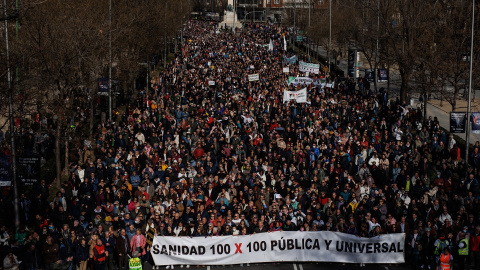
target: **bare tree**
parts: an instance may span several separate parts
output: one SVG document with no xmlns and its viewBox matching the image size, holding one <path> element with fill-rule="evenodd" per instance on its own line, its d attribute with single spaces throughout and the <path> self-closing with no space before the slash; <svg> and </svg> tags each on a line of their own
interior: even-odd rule
<svg viewBox="0 0 480 270">
<path fill-rule="evenodd" d="M 400 98 L 403 102 L 411 87 L 413 76 L 420 65 L 419 59 L 430 44 L 424 43 L 425 37 L 431 36 L 432 24 L 437 22 L 438 18 L 432 16 L 432 11 L 436 6 L 438 1 L 433 0 L 423 1 L 399 0 L 366 0 L 362 1 L 352 0 L 333 1 L 332 11 L 333 15 L 332 28 L 332 37 L 337 43 L 346 46 L 354 46 L 363 53 L 370 67 L 373 68 L 376 50 L 376 40 L 379 39 L 379 61 L 391 63 L 397 69 L 401 77 Z M 326 27 L 330 25 L 323 20 L 318 26 L 318 34 L 325 36 Z M 380 22 L 379 28 L 377 31 L 377 15 Z"/>
<path fill-rule="evenodd" d="M 61 151 L 65 150 L 64 167 L 68 169 L 69 143 L 71 137 L 93 137 L 93 98 L 97 89 L 97 79 L 107 75 L 109 63 L 109 44 L 111 39 L 115 77 L 124 72 L 129 74 L 128 80 L 134 81 L 133 73 L 138 69 L 138 62 L 143 62 L 153 55 L 166 51 L 167 41 L 175 37 L 191 9 L 190 1 L 179 1 L 169 0 L 158 2 L 117 0 L 112 3 L 112 20 L 109 19 L 109 1 L 80 0 L 74 1 L 51 0 L 42 2 L 24 1 L 19 11 L 22 24 L 15 46 L 16 50 L 14 54 L 15 63 L 21 64 L 22 77 L 18 86 L 24 93 L 15 107 L 25 109 L 33 106 L 52 113 L 56 121 L 49 131 L 55 135 L 56 185 L 60 187 L 62 166 Z M 88 134 L 82 134 L 80 130 L 74 128 L 80 113 L 79 108 L 90 104 L 90 122 Z M 5 68 L 0 65 L 0 76 L 4 75 Z"/>
<path fill-rule="evenodd" d="M 438 21 L 441 26 L 441 34 L 438 39 L 438 45 L 436 45 L 436 49 L 442 60 L 437 67 L 439 70 L 439 79 L 445 83 L 446 91 L 443 91 L 443 97 L 451 106 L 454 112 L 457 108 L 457 102 L 460 92 L 466 87 L 465 83 L 468 79 L 469 66 L 467 61 L 470 49 L 471 13 L 471 1 L 452 1 L 443 1 L 440 6 L 441 10 L 441 16 Z"/>
</svg>

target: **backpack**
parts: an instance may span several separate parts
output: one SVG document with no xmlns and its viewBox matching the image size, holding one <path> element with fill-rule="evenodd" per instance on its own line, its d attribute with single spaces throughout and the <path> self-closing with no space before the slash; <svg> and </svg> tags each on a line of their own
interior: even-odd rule
<svg viewBox="0 0 480 270">
<path fill-rule="evenodd" d="M 434 255 L 438 256 L 444 249 L 448 247 L 448 244 L 446 240 L 442 240 L 444 241 L 440 241 L 436 248 L 435 247 Z"/>
</svg>

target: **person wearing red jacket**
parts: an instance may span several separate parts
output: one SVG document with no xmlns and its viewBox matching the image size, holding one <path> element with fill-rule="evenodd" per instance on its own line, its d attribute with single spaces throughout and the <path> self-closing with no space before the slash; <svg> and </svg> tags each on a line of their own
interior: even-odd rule
<svg viewBox="0 0 480 270">
<path fill-rule="evenodd" d="M 480 269 L 480 225 L 479 225 L 475 227 L 475 232 L 471 234 L 470 243 L 469 242 L 470 249 L 471 263 L 475 265 L 473 269 Z"/>
<path fill-rule="evenodd" d="M 196 160 L 197 160 L 204 156 L 205 154 L 205 153 L 202 147 L 201 148 L 201 143 L 198 143 L 197 146 L 197 148 L 195 148 L 193 155 Z"/>
<path fill-rule="evenodd" d="M 275 220 L 275 221 L 271 223 L 269 230 L 270 232 L 281 231 L 282 231 L 282 224 L 279 220 Z"/>
<path fill-rule="evenodd" d="M 105 270 L 106 264 L 106 256 L 108 256 L 108 252 L 103 244 L 102 240 L 99 237 L 96 241 L 96 244 L 94 248 L 93 247 L 94 257 L 94 262 L 95 270 Z"/>
</svg>

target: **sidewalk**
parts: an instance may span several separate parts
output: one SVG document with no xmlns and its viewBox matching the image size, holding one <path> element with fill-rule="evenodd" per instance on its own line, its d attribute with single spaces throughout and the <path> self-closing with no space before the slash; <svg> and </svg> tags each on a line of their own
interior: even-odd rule
<svg viewBox="0 0 480 270">
<path fill-rule="evenodd" d="M 451 105 L 447 101 L 443 101 L 442 105 L 440 107 L 441 101 L 437 99 L 432 99 L 428 102 L 427 109 L 427 116 L 437 117 L 441 126 L 447 130 L 451 129 L 450 128 L 450 119 Z M 456 112 L 467 112 L 467 107 L 468 105 L 466 100 L 462 98 L 462 99 L 457 100 L 457 105 Z M 471 112 L 480 112 L 480 98 L 471 101 Z M 470 144 L 474 145 L 476 141 L 480 141 L 480 134 L 476 134 L 470 133 Z M 465 140 L 466 136 L 465 133 L 454 133 L 461 138 Z M 418 102 L 418 100 L 415 101 Z"/>
<path fill-rule="evenodd" d="M 340 64 L 338 65 L 338 69 L 339 68 L 345 72 L 345 75 L 347 75 L 348 71 L 348 63 L 347 58 L 344 58 L 340 60 Z M 327 50 L 321 46 L 318 46 L 318 50 L 317 50 L 320 55 L 326 59 L 326 62 L 322 64 L 328 65 Z M 310 44 L 309 45 L 310 49 L 314 52 L 317 48 L 317 46 Z M 335 65 L 335 59 L 331 58 L 330 60 L 333 66 L 334 63 Z"/>
<path fill-rule="evenodd" d="M 446 101 L 441 102 L 439 99 L 432 98 L 428 103 L 427 108 L 427 116 L 437 117 L 441 127 L 445 128 L 446 130 L 450 130 L 450 119 L 451 105 Z M 389 74 L 390 84 L 390 89 L 389 93 L 391 99 L 395 97 L 400 93 L 401 78 L 398 72 L 392 72 Z M 480 112 L 480 91 L 477 91 L 476 99 L 474 101 L 472 95 L 471 112 Z M 467 112 L 467 101 L 461 96 L 457 101 L 456 112 Z M 347 63 L 347 59 L 342 59 L 338 67 L 344 71 L 346 75 L 348 71 Z M 470 133 L 470 144 L 474 145 L 476 141 L 480 141 L 480 134 L 474 134 Z M 319 54 L 326 58 L 327 54 L 326 49 L 321 46 L 318 46 L 318 50 Z M 414 100 L 415 104 L 419 104 L 418 95 L 414 93 L 411 95 Z M 378 88 L 387 88 L 387 82 L 383 82 L 381 83 L 377 83 Z M 465 133 L 456 133 L 454 134 L 465 140 Z M 309 46 L 312 50 L 316 50 L 316 46 Z"/>
<path fill-rule="evenodd" d="M 382 88 L 387 89 L 389 86 L 389 96 L 394 98 L 399 95 L 400 91 L 401 79 L 399 72 L 390 72 L 389 77 L 390 83 L 390 87 L 387 82 L 377 82 L 377 87 L 378 89 Z M 345 78 L 348 74 L 348 57 L 345 56 L 341 59 L 339 64 L 340 65 L 336 66 L 344 72 Z M 318 46 L 318 51 L 316 46 L 310 44 L 309 46 L 312 51 L 316 50 L 320 55 L 328 61 L 327 55 L 327 51 L 323 46 Z M 365 69 L 368 69 L 367 63 L 363 62 L 359 73 L 362 77 L 365 76 Z M 335 64 L 335 59 L 331 58 L 332 65 Z M 373 89 L 375 83 L 371 82 L 371 88 Z M 328 64 L 326 62 L 322 64 Z"/>
</svg>

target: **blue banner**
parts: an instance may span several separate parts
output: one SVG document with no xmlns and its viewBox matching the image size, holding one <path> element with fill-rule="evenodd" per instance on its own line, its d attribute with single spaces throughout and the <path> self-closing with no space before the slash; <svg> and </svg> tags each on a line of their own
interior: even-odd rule
<svg viewBox="0 0 480 270">
<path fill-rule="evenodd" d="M 11 174 L 10 157 L 5 155 L 1 155 L 0 158 L 0 187 L 3 186 L 11 186 Z"/>
<path fill-rule="evenodd" d="M 40 157 L 36 157 L 34 156 L 32 157 L 19 157 L 17 166 L 19 170 L 18 171 L 18 178 L 25 186 L 29 186 L 34 185 L 38 183 L 40 179 Z"/>
<path fill-rule="evenodd" d="M 298 57 L 295 55 L 293 56 L 289 58 L 288 59 L 285 55 L 284 58 L 284 62 L 287 62 L 289 64 L 294 64 L 298 61 Z"/>
<path fill-rule="evenodd" d="M 471 132 L 475 134 L 480 134 L 480 112 L 472 112 L 471 115 L 472 127 Z"/>
<path fill-rule="evenodd" d="M 378 69 L 378 82 L 387 82 L 389 78 L 389 73 L 387 69 Z"/>
<path fill-rule="evenodd" d="M 102 78 L 98 79 L 98 95 L 103 95 L 108 96 L 109 89 L 109 85 L 108 78 Z"/>
</svg>

